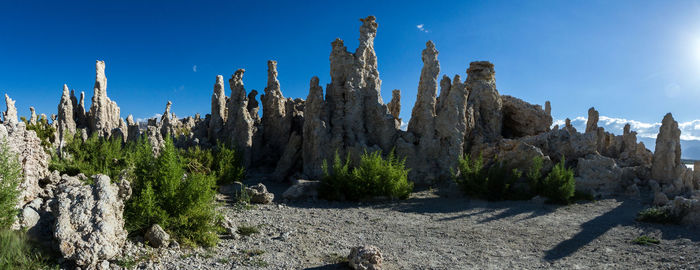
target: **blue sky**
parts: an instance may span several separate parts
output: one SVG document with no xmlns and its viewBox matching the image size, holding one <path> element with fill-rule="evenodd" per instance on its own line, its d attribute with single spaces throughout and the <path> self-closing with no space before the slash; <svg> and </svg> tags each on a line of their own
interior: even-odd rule
<svg viewBox="0 0 700 270">
<path fill-rule="evenodd" d="M 93 1 L 85 2 L 41 1 L 1 1 L 0 6 L 0 93 L 7 93 L 16 100 L 21 115 L 27 115 L 32 105 L 41 113 L 55 113 L 64 83 L 73 89 L 86 92 L 89 102 L 94 82 L 94 61 L 99 59 L 107 62 L 108 94 L 122 108 L 122 117 L 132 114 L 137 118 L 146 118 L 163 111 L 167 100 L 173 101 L 173 112 L 180 116 L 209 113 L 211 95 L 217 74 L 229 78 L 237 68 L 246 68 L 244 79 L 247 90 L 255 89 L 262 92 L 266 83 L 266 60 L 278 60 L 279 77 L 285 97 L 307 98 L 310 77 L 319 76 L 323 85 L 329 82 L 329 55 L 332 41 L 339 36 L 352 52 L 357 45 L 359 18 L 375 14 L 380 25 L 375 43 L 385 103 L 389 101 L 392 89 L 402 89 L 402 116 L 406 121 L 410 116 L 422 65 L 420 55 L 427 40 L 433 40 L 440 52 L 441 74 L 463 74 L 471 61 L 486 60 L 495 63 L 498 91 L 538 104 L 551 100 L 555 119 L 584 116 L 589 107 L 595 106 L 602 115 L 651 123 L 660 121 L 666 112 L 672 112 L 681 123 L 700 118 L 700 1 L 411 1 L 389 2 L 355 1 L 344 3 L 333 1 L 244 2 L 180 1 Z"/>
</svg>

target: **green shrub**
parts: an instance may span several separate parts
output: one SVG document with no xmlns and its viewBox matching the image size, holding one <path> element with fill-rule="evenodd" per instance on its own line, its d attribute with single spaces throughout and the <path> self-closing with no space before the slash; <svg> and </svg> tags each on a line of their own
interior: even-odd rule
<svg viewBox="0 0 700 270">
<path fill-rule="evenodd" d="M 541 187 L 541 195 L 547 197 L 551 202 L 567 204 L 574 195 L 575 193 L 575 184 L 574 171 L 570 168 L 566 168 L 565 163 L 565 159 L 562 157 L 561 161 L 555 165 L 550 173 L 542 180 Z"/>
<path fill-rule="evenodd" d="M 260 233 L 260 232 L 258 228 L 259 227 L 246 225 L 242 225 L 237 228 L 237 233 L 244 236 L 251 236 L 251 235 Z"/>
<path fill-rule="evenodd" d="M 382 158 L 381 151 L 376 151 L 372 153 L 365 152 L 361 155 L 360 162 L 357 167 L 351 168 L 350 163 L 349 154 L 343 163 L 338 153 L 335 154 L 333 165 L 329 168 L 325 160 L 322 167 L 324 174 L 321 183 L 320 192 L 326 199 L 337 200 L 360 200 L 369 199 L 380 196 L 384 196 L 394 199 L 403 199 L 407 198 L 413 189 L 413 183 L 408 181 L 408 169 L 405 168 L 405 159 L 401 160 L 396 157 L 393 150 L 386 159 Z"/>
<path fill-rule="evenodd" d="M 18 212 L 16 207 L 20 193 L 18 186 L 21 180 L 21 167 L 16 155 L 12 153 L 7 145 L 6 141 L 2 140 L 0 143 L 0 230 L 9 228 L 12 224 Z"/>
<path fill-rule="evenodd" d="M 0 269 L 45 269 L 49 268 L 48 260 L 37 251 L 26 237 L 24 233 L 20 232 L 0 229 Z"/>
<path fill-rule="evenodd" d="M 669 224 L 677 223 L 678 220 L 665 208 L 653 207 L 642 210 L 638 213 L 636 219 L 637 221 L 644 222 L 652 223 Z"/>
<path fill-rule="evenodd" d="M 75 175 L 82 173 L 88 176 L 99 174 L 104 174 L 115 180 L 123 170 L 129 166 L 131 156 L 121 137 L 116 137 L 109 139 L 98 137 L 96 133 L 91 136 L 83 143 L 81 136 L 77 134 L 68 140 L 62 150 L 65 156 L 54 155 L 50 163 L 49 170 L 57 170 L 62 174 Z"/>
<path fill-rule="evenodd" d="M 45 117 L 41 116 L 35 124 L 31 124 L 23 116 L 22 120 L 26 123 L 27 130 L 34 130 L 41 141 L 41 145 L 46 149 L 51 149 L 52 143 L 56 141 L 56 129 L 48 123 L 48 121 Z"/>
<path fill-rule="evenodd" d="M 212 174 L 216 176 L 218 185 L 224 185 L 242 181 L 245 176 L 245 170 L 240 157 L 234 148 L 222 143 L 218 143 L 214 149 L 210 150 L 202 149 L 198 146 L 192 147 L 180 151 L 183 158 L 183 162 L 187 168 L 188 172 L 195 173 Z"/>
<path fill-rule="evenodd" d="M 542 179 L 542 174 L 543 160 L 540 156 L 535 156 L 532 161 L 531 167 L 528 170 L 526 176 L 531 194 L 535 195 L 541 193 L 542 189 L 541 183 Z"/>
<path fill-rule="evenodd" d="M 460 159 L 458 164 L 459 174 L 453 176 L 454 181 L 458 184 L 464 193 L 473 197 L 495 201 L 500 200 L 511 199 L 515 197 L 517 192 L 513 189 L 513 184 L 522 176 L 521 172 L 515 169 L 509 171 L 505 163 L 501 161 L 496 162 L 487 168 L 481 155 L 475 159 L 469 155 L 465 155 Z"/>
<path fill-rule="evenodd" d="M 217 225 L 220 218 L 215 209 L 216 180 L 214 176 L 197 172 L 191 173 L 184 177 L 186 171 L 179 153 L 175 148 L 171 138 L 167 137 L 158 157 L 153 156 L 150 143 L 145 138 L 141 138 L 133 148 L 133 159 L 134 163 L 132 188 L 133 196 L 127 204 L 125 212 L 127 230 L 131 232 L 143 232 L 154 224 L 158 224 L 175 235 L 180 240 L 186 244 L 194 243 L 206 246 L 214 246 L 218 240 L 217 233 Z"/>
<path fill-rule="evenodd" d="M 636 238 L 631 242 L 641 245 L 652 245 L 659 244 L 660 242 L 660 240 L 645 235 Z"/>
</svg>

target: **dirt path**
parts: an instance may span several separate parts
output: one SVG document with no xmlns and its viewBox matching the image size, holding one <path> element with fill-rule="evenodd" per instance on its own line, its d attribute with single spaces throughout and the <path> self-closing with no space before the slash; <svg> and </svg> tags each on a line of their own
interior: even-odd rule
<svg viewBox="0 0 700 270">
<path fill-rule="evenodd" d="M 347 269 L 340 261 L 353 246 L 365 244 L 377 245 L 383 252 L 387 269 L 700 269 L 700 230 L 678 226 L 647 224 L 633 221 L 636 213 L 645 207 L 638 199 L 611 199 L 559 207 L 527 201 L 503 202 L 489 202 L 459 198 L 442 198 L 429 190 L 412 194 L 410 199 L 398 202 L 367 204 L 319 201 L 295 202 L 278 202 L 246 210 L 225 206 L 221 212 L 237 223 L 257 227 L 261 233 L 238 239 L 223 239 L 218 247 L 210 250 L 176 252 L 164 257 L 159 265 L 166 269 Z M 648 246 L 634 244 L 632 240 L 642 235 L 647 235 L 661 240 L 661 244 Z M 287 185 L 266 183 L 278 197 Z"/>
</svg>

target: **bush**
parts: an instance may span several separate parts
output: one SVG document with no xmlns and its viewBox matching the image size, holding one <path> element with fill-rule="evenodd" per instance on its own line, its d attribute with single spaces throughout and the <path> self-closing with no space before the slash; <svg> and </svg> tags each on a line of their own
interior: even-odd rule
<svg viewBox="0 0 700 270">
<path fill-rule="evenodd" d="M 408 181 L 408 169 L 405 168 L 405 159 L 401 160 L 396 157 L 393 150 L 386 159 L 382 158 L 381 151 L 370 153 L 365 152 L 361 156 L 359 165 L 351 169 L 349 154 L 343 163 L 337 151 L 334 157 L 333 166 L 330 168 L 325 160 L 322 168 L 324 173 L 319 192 L 324 198 L 332 200 L 362 200 L 369 199 L 380 196 L 384 196 L 394 199 L 403 199 L 407 198 L 413 189 L 413 183 Z"/>
<path fill-rule="evenodd" d="M 532 161 L 532 164 L 527 173 L 526 176 L 531 194 L 535 195 L 541 193 L 542 189 L 541 183 L 542 179 L 542 175 L 541 171 L 543 166 L 543 160 L 540 156 L 535 156 Z"/>
<path fill-rule="evenodd" d="M 641 245 L 653 245 L 661 243 L 659 242 L 661 241 L 652 237 L 646 236 L 644 236 L 646 235 L 635 238 L 632 242 Z"/>
<path fill-rule="evenodd" d="M 167 137 L 158 157 L 153 156 L 150 143 L 145 138 L 141 138 L 133 148 L 133 178 L 132 187 L 133 197 L 127 204 L 125 212 L 127 231 L 142 233 L 154 224 L 158 224 L 172 233 L 185 244 L 195 243 L 205 246 L 214 246 L 217 242 L 217 223 L 220 218 L 215 209 L 216 180 L 214 176 L 198 172 L 191 173 L 185 177 L 186 170 L 179 153 L 175 148 L 171 138 Z"/>
<path fill-rule="evenodd" d="M 504 162 L 500 161 L 495 162 L 494 164 L 487 168 L 481 155 L 475 159 L 469 155 L 465 155 L 460 159 L 458 164 L 459 174 L 453 176 L 454 181 L 458 184 L 464 193 L 473 197 L 495 201 L 509 199 L 516 197 L 517 192 L 514 191 L 513 185 L 523 174 L 516 169 L 509 171 Z"/>
<path fill-rule="evenodd" d="M 129 149 L 124 145 L 121 137 L 116 137 L 109 139 L 98 137 L 96 133 L 91 136 L 83 143 L 81 136 L 77 134 L 68 140 L 62 150 L 64 156 L 54 155 L 50 163 L 49 170 L 57 170 L 62 174 L 75 175 L 82 173 L 88 176 L 99 174 L 104 174 L 115 180 L 123 170 L 129 166 L 131 157 Z"/>
<path fill-rule="evenodd" d="M 551 202 L 567 204 L 574 195 L 575 193 L 575 184 L 574 171 L 570 168 L 566 168 L 565 163 L 565 159 L 562 157 L 561 161 L 555 165 L 550 173 L 541 181 L 541 194 L 549 199 Z"/>
<path fill-rule="evenodd" d="M 18 186 L 21 180 L 21 167 L 17 159 L 17 156 L 10 151 L 5 140 L 0 143 L 0 230 L 9 228 L 13 223 L 18 211 L 16 208 L 20 191 L 18 190 Z"/>
<path fill-rule="evenodd" d="M 56 129 L 48 123 L 48 121 L 45 117 L 41 116 L 35 124 L 30 124 L 24 117 L 20 120 L 25 121 L 27 130 L 33 130 L 41 141 L 41 145 L 46 149 L 51 149 L 52 143 L 56 141 Z"/>
<path fill-rule="evenodd" d="M 637 221 L 644 222 L 652 223 L 669 224 L 677 223 L 678 221 L 666 208 L 653 207 L 642 210 L 638 213 L 636 219 Z"/>
<path fill-rule="evenodd" d="M 181 155 L 183 158 L 183 162 L 187 168 L 188 172 L 195 173 L 212 174 L 216 176 L 218 185 L 224 185 L 242 181 L 245 176 L 245 170 L 240 157 L 234 148 L 222 143 L 218 143 L 216 147 L 212 150 L 204 150 L 197 146 L 185 150 L 181 150 Z"/>
<path fill-rule="evenodd" d="M 0 230 L 0 269 L 44 269 L 49 268 L 47 261 L 31 244 L 23 233 L 15 231 L 5 230 Z"/>
</svg>

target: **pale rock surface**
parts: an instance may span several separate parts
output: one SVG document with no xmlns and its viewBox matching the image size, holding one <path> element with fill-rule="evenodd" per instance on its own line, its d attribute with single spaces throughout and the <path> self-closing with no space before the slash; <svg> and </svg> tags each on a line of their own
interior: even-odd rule
<svg viewBox="0 0 700 270">
<path fill-rule="evenodd" d="M 212 96 L 211 115 L 208 131 L 209 141 L 215 142 L 216 140 L 222 132 L 226 121 L 227 113 L 226 102 L 227 98 L 225 94 L 224 81 L 223 76 L 219 75 L 216 78 L 216 82 L 214 86 L 214 92 Z"/>
<path fill-rule="evenodd" d="M 357 270 L 381 270 L 383 266 L 383 257 L 380 250 L 375 246 L 368 245 L 370 246 L 363 246 L 353 247 L 348 257 L 348 263 L 351 268 Z"/>
<path fill-rule="evenodd" d="M 651 172 L 651 178 L 657 180 L 661 184 L 672 184 L 675 179 L 679 179 L 687 167 L 681 162 L 681 152 L 680 137 L 681 133 L 678 127 L 678 123 L 674 120 L 672 115 L 669 113 L 665 115 L 657 137 L 655 151 L 653 157 Z"/>
<path fill-rule="evenodd" d="M 242 79 L 245 69 L 238 69 L 229 80 L 231 92 L 231 96 L 227 104 L 227 109 L 228 115 L 226 121 L 227 138 L 240 152 L 246 167 L 250 166 L 252 159 L 252 148 L 253 140 L 256 130 L 255 123 L 247 108 L 248 100 Z"/>
<path fill-rule="evenodd" d="M 473 111 L 474 123 L 474 128 L 470 132 L 470 140 L 472 144 L 477 144 L 495 141 L 501 137 L 503 124 L 503 116 L 502 112 L 503 102 L 496 88 L 494 64 L 486 61 L 471 62 L 467 73 L 468 75 L 466 84 L 469 91 L 468 106 Z"/>
<path fill-rule="evenodd" d="M 551 115 L 544 110 L 540 105 L 533 105 L 512 96 L 505 95 L 501 97 L 503 104 L 503 134 L 507 137 L 514 138 L 532 135 L 536 135 L 548 131 L 553 122 Z"/>
<path fill-rule="evenodd" d="M 19 204 L 21 206 L 35 199 L 42 190 L 38 182 L 50 174 L 48 169 L 50 157 L 46 152 L 35 132 L 31 130 L 27 130 L 24 121 L 13 127 L 11 126 L 0 125 L 0 139 L 6 138 L 10 152 L 18 155 L 18 160 L 22 168 L 23 181 L 18 185 L 21 192 Z"/>
<path fill-rule="evenodd" d="M 118 185 L 110 183 L 110 178 L 103 175 L 96 175 L 94 179 L 95 185 L 83 185 L 81 181 L 75 179 L 61 183 L 59 187 L 55 207 L 56 222 L 54 228 L 54 233 L 60 252 L 65 259 L 74 260 L 78 266 L 93 267 L 102 261 L 112 259 L 121 252 L 121 248 L 126 242 L 127 232 L 124 228 L 124 221 L 123 217 L 124 203 L 129 197 L 119 196 L 131 193 L 122 191 Z"/>
<path fill-rule="evenodd" d="M 519 139 L 521 141 L 541 149 L 544 154 L 548 156 L 554 161 L 559 161 L 562 157 L 566 157 L 567 160 L 572 160 L 587 156 L 588 154 L 597 154 L 595 135 L 593 134 L 584 134 L 564 128 L 565 129 L 553 130 L 533 136 L 524 137 Z"/>
<path fill-rule="evenodd" d="M 64 84 L 63 89 L 63 93 L 60 102 L 58 106 L 58 127 L 57 129 L 59 141 L 62 146 L 67 139 L 72 137 L 72 136 L 76 131 L 76 123 L 74 117 L 74 110 L 68 86 Z"/>
<path fill-rule="evenodd" d="M 35 125 L 36 123 L 37 125 L 37 115 L 34 107 L 30 107 L 30 115 L 29 124 Z"/>
<path fill-rule="evenodd" d="M 4 120 L 3 124 L 4 123 L 7 125 L 14 126 L 18 124 L 18 121 L 17 110 L 15 106 L 16 101 L 11 99 L 6 93 L 5 95 L 5 100 L 7 109 L 6 110 L 3 114 Z"/>
<path fill-rule="evenodd" d="M 622 185 L 621 178 L 623 172 L 621 168 L 617 166 L 614 159 L 598 155 L 590 155 L 585 158 L 579 158 L 576 170 L 576 190 L 582 191 L 590 194 L 594 196 L 607 196 L 615 194 L 616 192 L 624 190 L 626 188 Z"/>
<path fill-rule="evenodd" d="M 94 93 L 90 110 L 88 113 L 88 122 L 91 133 L 96 133 L 102 137 L 110 137 L 113 130 L 119 127 L 120 121 L 120 110 L 116 103 L 107 96 L 107 79 L 105 75 L 105 65 L 104 61 L 96 61 L 96 76 L 94 88 Z"/>
</svg>

